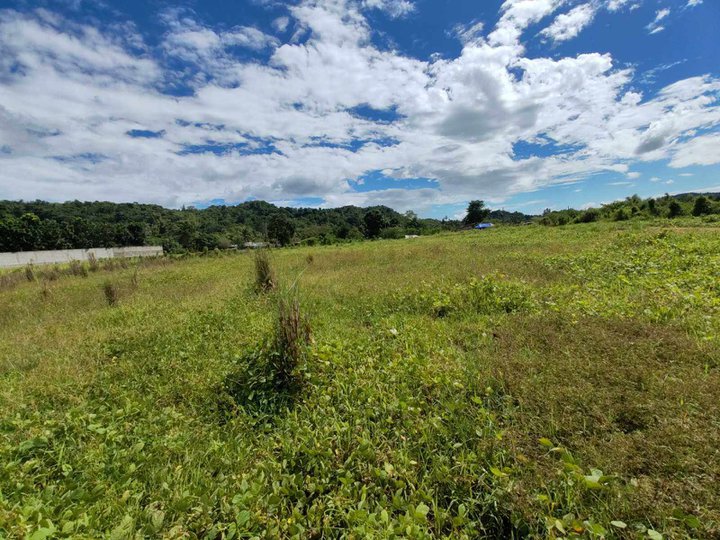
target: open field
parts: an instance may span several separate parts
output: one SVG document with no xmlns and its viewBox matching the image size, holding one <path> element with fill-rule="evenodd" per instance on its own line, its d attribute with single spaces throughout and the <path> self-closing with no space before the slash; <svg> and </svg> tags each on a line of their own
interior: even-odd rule
<svg viewBox="0 0 720 540">
<path fill-rule="evenodd" d="M 529 226 L 403 240 L 278 250 L 270 254 L 281 288 L 297 281 L 301 305 L 312 326 L 312 342 L 299 369 L 304 385 L 294 398 L 272 406 L 233 386 L 274 333 L 279 292 L 256 293 L 252 254 L 192 258 L 163 265 L 63 277 L 49 283 L 23 281 L 0 294 L 0 538 L 334 538 L 620 537 L 625 538 L 708 538 L 720 535 L 720 234 L 716 227 L 668 228 L 625 223 L 596 223 L 552 228 Z M 109 278 L 119 301 L 110 307 L 103 286 Z"/>
</svg>

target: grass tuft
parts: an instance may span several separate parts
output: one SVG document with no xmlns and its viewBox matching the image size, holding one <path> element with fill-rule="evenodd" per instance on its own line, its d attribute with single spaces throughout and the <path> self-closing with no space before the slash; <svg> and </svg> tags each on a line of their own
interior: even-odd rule
<svg viewBox="0 0 720 540">
<path fill-rule="evenodd" d="M 103 284 L 102 288 L 106 302 L 110 306 L 116 306 L 119 301 L 119 291 L 118 287 L 109 280 L 106 280 Z"/>
<path fill-rule="evenodd" d="M 258 292 L 267 292 L 272 290 L 277 286 L 275 273 L 272 267 L 269 255 L 267 250 L 262 249 L 255 252 L 254 264 L 255 270 L 255 287 Z"/>
<path fill-rule="evenodd" d="M 97 259 L 93 252 L 88 254 L 88 259 L 89 271 L 92 272 L 96 272 L 98 271 L 100 267 Z"/>
</svg>

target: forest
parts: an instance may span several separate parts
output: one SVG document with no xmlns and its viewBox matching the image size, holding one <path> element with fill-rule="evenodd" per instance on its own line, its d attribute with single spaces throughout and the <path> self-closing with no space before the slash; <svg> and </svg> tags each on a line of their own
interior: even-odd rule
<svg viewBox="0 0 720 540">
<path fill-rule="evenodd" d="M 311 245 L 327 245 L 358 240 L 379 238 L 388 239 L 402 238 L 406 235 L 429 235 L 444 231 L 455 231 L 466 228 L 486 219 L 495 223 L 515 225 L 533 223 L 549 226 L 556 226 L 600 221 L 661 220 L 695 216 L 710 220 L 720 219 L 720 193 L 687 193 L 644 199 L 636 195 L 595 208 L 582 209 L 545 210 L 540 216 L 487 208 L 482 201 L 471 201 L 465 218 L 461 220 L 420 218 L 412 211 L 400 213 L 386 206 L 362 208 L 354 206 L 327 209 L 279 207 L 263 201 L 250 201 L 235 205 L 218 205 L 200 209 L 193 207 L 170 209 L 151 204 L 71 201 L 65 203 L 9 201 L 0 201 L 0 252 L 142 245 L 162 245 L 167 253 L 200 252 L 205 250 L 233 248 L 252 241 L 263 241 L 282 246 L 292 244 Z"/>
<path fill-rule="evenodd" d="M 268 241 L 280 245 L 299 243 L 306 245 L 324 245 L 367 238 L 402 238 L 406 234 L 429 235 L 445 230 L 459 230 L 463 225 L 462 221 L 452 220 L 421 219 L 413 212 L 400 213 L 386 206 L 363 208 L 352 206 L 329 209 L 301 208 L 285 208 L 261 201 L 252 201 L 232 206 L 212 206 L 202 209 L 193 208 L 171 209 L 151 204 L 71 201 L 63 203 L 10 201 L 0 201 L 0 252 L 142 245 L 162 245 L 168 253 L 230 248 L 251 241 Z M 485 215 L 498 222 L 521 223 L 531 218 L 523 213 L 498 210 Z"/>
</svg>

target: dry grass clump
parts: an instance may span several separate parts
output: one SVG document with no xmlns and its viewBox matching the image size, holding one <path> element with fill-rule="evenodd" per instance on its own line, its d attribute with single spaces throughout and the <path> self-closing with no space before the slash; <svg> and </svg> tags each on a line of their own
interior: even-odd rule
<svg viewBox="0 0 720 540">
<path fill-rule="evenodd" d="M 300 383 L 298 368 L 311 341 L 311 328 L 307 317 L 302 313 L 299 300 L 296 294 L 287 293 L 279 298 L 275 340 L 275 349 L 273 357 L 273 366 L 275 374 L 281 386 L 289 388 Z"/>
<path fill-rule="evenodd" d="M 69 263 L 68 272 L 70 275 L 84 277 L 88 277 L 88 270 L 86 266 L 82 262 L 74 260 Z"/>
<path fill-rule="evenodd" d="M 93 252 L 88 254 L 88 259 L 89 271 L 92 272 L 96 272 L 98 271 L 100 267 L 97 259 Z"/>
<path fill-rule="evenodd" d="M 254 264 L 255 272 L 255 287 L 258 292 L 267 292 L 273 290 L 276 286 L 276 277 L 270 261 L 269 255 L 267 250 L 262 249 L 255 252 Z"/>
<path fill-rule="evenodd" d="M 32 264 L 27 264 L 25 267 L 25 276 L 27 280 L 27 281 L 31 282 L 35 280 L 35 273 Z"/>
<path fill-rule="evenodd" d="M 104 282 L 102 287 L 105 299 L 109 307 L 110 306 L 116 306 L 119 301 L 119 287 L 108 280 Z"/>
</svg>

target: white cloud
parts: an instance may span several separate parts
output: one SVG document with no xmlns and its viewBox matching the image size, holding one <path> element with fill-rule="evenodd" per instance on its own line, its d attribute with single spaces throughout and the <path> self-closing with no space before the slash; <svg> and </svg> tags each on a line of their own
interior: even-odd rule
<svg viewBox="0 0 720 540">
<path fill-rule="evenodd" d="M 590 3 L 578 5 L 567 13 L 558 15 L 551 25 L 540 33 L 556 42 L 566 41 L 573 38 L 579 34 L 581 30 L 587 26 L 594 18 L 596 11 L 596 7 Z"/>
<path fill-rule="evenodd" d="M 0 12 L 0 48 L 7 53 L 0 60 L 0 146 L 10 150 L 0 153 L 0 198 L 144 200 L 174 206 L 221 197 L 233 202 L 251 197 L 280 201 L 321 196 L 327 205 L 384 203 L 403 209 L 460 203 L 476 196 L 496 201 L 551 184 L 571 184 L 608 170 L 629 176 L 631 162 L 670 159 L 672 166 L 716 160 L 717 140 L 693 136 L 693 131 L 720 125 L 720 81 L 707 75 L 676 82 L 649 99 L 629 88 L 634 73 L 618 67 L 609 54 L 590 53 L 568 58 L 525 57 L 520 37 L 528 26 L 552 14 L 562 1 L 506 0 L 500 20 L 485 40 L 476 27 L 457 58 L 423 61 L 374 47 L 362 4 L 335 0 L 307 0 L 290 8 L 287 28 L 303 29 L 305 41 L 280 43 L 257 28 L 239 27 L 221 30 L 203 25 L 186 12 L 165 14 L 168 33 L 154 55 L 138 34 L 77 25 L 43 13 Z M 346 182 L 373 170 L 385 170 L 396 178 L 436 178 L 440 188 L 354 192 Z M 512 145 L 520 141 L 569 149 L 555 155 L 517 159 Z M 237 46 L 265 49 L 271 56 L 269 64 L 239 60 L 229 50 Z M 373 121 L 356 112 L 359 106 L 394 110 L 401 118 L 394 122 Z M 180 78 L 193 89 L 192 95 L 176 96 L 164 92 Z M 163 65 L 168 56 L 182 57 L 189 68 L 180 74 Z M 136 128 L 164 133 L 159 138 L 132 138 L 126 133 Z"/>
<path fill-rule="evenodd" d="M 364 7 L 369 8 L 378 9 L 384 11 L 394 18 L 402 17 L 407 15 L 415 10 L 415 6 L 414 3 L 408 0 L 363 0 Z"/>
<path fill-rule="evenodd" d="M 671 11 L 667 8 L 664 8 L 657 11 L 655 19 L 645 27 L 651 35 L 662 31 L 666 28 L 659 23 L 669 15 Z"/>
<path fill-rule="evenodd" d="M 272 25 L 275 30 L 279 32 L 285 32 L 290 22 L 290 18 L 286 16 L 282 16 L 273 20 Z"/>
<path fill-rule="evenodd" d="M 505 0 L 501 7 L 502 15 L 495 29 L 488 37 L 491 44 L 497 46 L 518 44 L 522 32 L 531 24 L 538 22 L 552 13 L 566 1 L 564 0 Z"/>
<path fill-rule="evenodd" d="M 639 3 L 631 4 L 631 0 L 609 0 L 606 5 L 606 6 L 609 11 L 614 12 L 623 9 L 625 6 L 630 5 L 631 10 L 639 7 Z"/>
<path fill-rule="evenodd" d="M 720 133 L 699 136 L 679 145 L 669 165 L 674 168 L 681 168 L 693 165 L 711 165 L 720 163 Z"/>
<path fill-rule="evenodd" d="M 629 172 L 625 175 L 629 178 L 632 179 L 636 179 L 640 177 L 641 175 L 641 173 L 637 172 Z"/>
<path fill-rule="evenodd" d="M 694 7 L 699 5 L 703 3 L 703 0 L 688 0 L 686 7 Z"/>
</svg>

